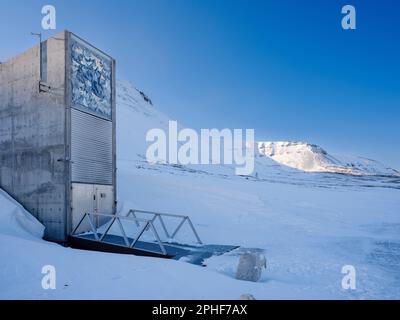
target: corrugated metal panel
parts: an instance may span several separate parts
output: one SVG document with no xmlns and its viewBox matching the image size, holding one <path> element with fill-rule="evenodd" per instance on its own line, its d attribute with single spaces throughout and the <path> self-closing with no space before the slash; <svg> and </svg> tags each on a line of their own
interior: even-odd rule
<svg viewBox="0 0 400 320">
<path fill-rule="evenodd" d="M 113 185 L 113 171 L 112 122 L 91 115 L 71 108 L 71 146 L 72 174 L 72 182 Z"/>
</svg>

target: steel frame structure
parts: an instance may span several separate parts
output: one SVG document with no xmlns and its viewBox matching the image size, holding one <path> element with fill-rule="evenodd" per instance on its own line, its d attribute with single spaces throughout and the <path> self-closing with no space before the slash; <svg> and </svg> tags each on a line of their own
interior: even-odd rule
<svg viewBox="0 0 400 320">
<path fill-rule="evenodd" d="M 186 221 L 193 232 L 198 244 L 203 244 L 189 216 L 173 214 L 131 209 L 125 216 L 121 215 L 117 215 L 97 213 L 85 213 L 77 225 L 72 232 L 71 236 L 79 237 L 82 234 L 77 234 L 77 231 L 85 219 L 88 221 L 90 228 L 93 233 L 94 237 L 97 242 L 104 242 L 106 236 L 116 221 L 120 232 L 124 240 L 125 247 L 130 248 L 134 248 L 136 244 L 143 235 L 145 231 L 151 230 L 162 254 L 167 256 L 167 252 L 155 225 L 156 220 L 158 219 L 164 232 L 165 236 L 169 239 L 174 239 Z M 139 229 L 135 236 L 130 241 L 126 233 L 122 223 L 122 221 L 133 221 Z M 169 218 L 180 219 L 179 223 L 172 233 L 169 232 L 163 218 Z M 108 218 L 111 220 L 106 223 L 107 227 L 103 233 L 99 232 L 99 228 L 96 225 L 94 218 Z M 150 215 L 149 219 L 137 217 L 139 213 L 147 215 Z"/>
</svg>

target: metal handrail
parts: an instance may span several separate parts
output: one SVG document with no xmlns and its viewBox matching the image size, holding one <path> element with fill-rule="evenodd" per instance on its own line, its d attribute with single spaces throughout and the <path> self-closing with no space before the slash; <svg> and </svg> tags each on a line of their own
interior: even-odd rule
<svg viewBox="0 0 400 320">
<path fill-rule="evenodd" d="M 168 213 L 163 213 L 151 211 L 132 209 L 131 208 L 125 216 L 127 219 L 131 215 L 136 219 L 136 223 L 139 228 L 138 220 L 141 219 L 136 216 L 136 213 L 140 213 L 152 215 L 152 219 L 148 220 L 154 223 L 158 218 L 160 222 L 164 232 L 167 238 L 171 239 L 175 238 L 175 237 L 185 222 L 188 222 L 189 226 L 193 232 L 198 244 L 203 244 L 191 220 L 189 216 L 185 215 L 174 214 Z M 171 235 L 166 227 L 163 217 L 166 217 L 182 219 Z"/>
<path fill-rule="evenodd" d="M 103 242 L 106 236 L 115 222 L 117 222 L 126 247 L 133 248 L 145 232 L 151 229 L 151 230 L 161 251 L 163 255 L 168 255 L 164 245 L 161 240 L 154 223 L 158 219 L 165 234 L 168 239 L 174 239 L 186 221 L 188 223 L 198 243 L 203 244 L 189 216 L 176 214 L 154 212 L 150 211 L 131 209 L 125 216 L 100 213 L 85 213 L 70 235 L 74 236 L 84 220 L 87 219 L 89 223 L 90 228 L 94 235 L 95 240 L 99 242 Z M 126 234 L 123 226 L 121 220 L 133 221 L 139 229 L 139 231 L 130 243 L 129 239 Z M 98 227 L 95 226 L 93 219 L 95 217 L 105 217 L 110 218 L 109 224 L 106 228 L 103 234 L 98 232 Z M 169 232 L 163 218 L 176 218 L 181 220 L 172 233 Z M 151 215 L 149 219 L 137 217 L 135 213 L 139 213 Z"/>
<path fill-rule="evenodd" d="M 134 209 L 129 210 L 132 211 L 140 213 L 152 214 L 156 214 L 166 216 L 175 217 L 179 218 L 188 217 L 187 215 L 175 214 L 170 213 L 166 213 L 151 211 L 142 210 Z"/>
<path fill-rule="evenodd" d="M 145 231 L 151 229 L 152 232 L 158 244 L 163 255 L 167 255 L 167 252 L 162 242 L 154 225 L 152 220 L 134 217 L 135 218 L 124 216 L 108 214 L 96 213 L 85 213 L 77 225 L 72 232 L 71 235 L 74 236 L 84 220 L 87 217 L 90 227 L 90 228 L 94 235 L 96 241 L 102 242 L 116 220 L 117 222 L 124 240 L 126 247 L 133 248 Z M 122 225 L 121 220 L 126 220 L 135 221 L 137 225 L 140 225 L 139 222 L 144 222 L 143 226 L 136 235 L 130 243 L 128 238 Z M 92 217 L 107 217 L 111 219 L 110 223 L 107 227 L 105 232 L 99 237 L 99 233 L 92 220 Z"/>
</svg>

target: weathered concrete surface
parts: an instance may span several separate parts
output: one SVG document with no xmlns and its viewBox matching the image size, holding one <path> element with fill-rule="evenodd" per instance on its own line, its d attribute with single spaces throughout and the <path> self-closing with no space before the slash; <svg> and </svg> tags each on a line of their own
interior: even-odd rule
<svg viewBox="0 0 400 320">
<path fill-rule="evenodd" d="M 22 204 L 46 226 L 45 237 L 55 241 L 64 241 L 66 237 L 67 210 L 66 191 L 66 163 L 60 160 L 65 159 L 67 150 L 65 143 L 65 51 L 65 33 L 63 32 L 47 41 L 47 83 L 54 89 L 49 93 L 39 93 L 39 46 L 30 49 L 7 62 L 0 65 L 0 186 Z"/>
</svg>

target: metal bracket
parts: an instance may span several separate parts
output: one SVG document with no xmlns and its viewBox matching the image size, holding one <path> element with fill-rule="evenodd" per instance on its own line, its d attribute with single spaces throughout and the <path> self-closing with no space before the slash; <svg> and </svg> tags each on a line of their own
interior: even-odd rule
<svg viewBox="0 0 400 320">
<path fill-rule="evenodd" d="M 41 81 L 39 81 L 39 91 L 40 93 L 44 92 L 45 93 L 49 93 L 52 89 L 52 87 L 46 83 Z"/>
</svg>

